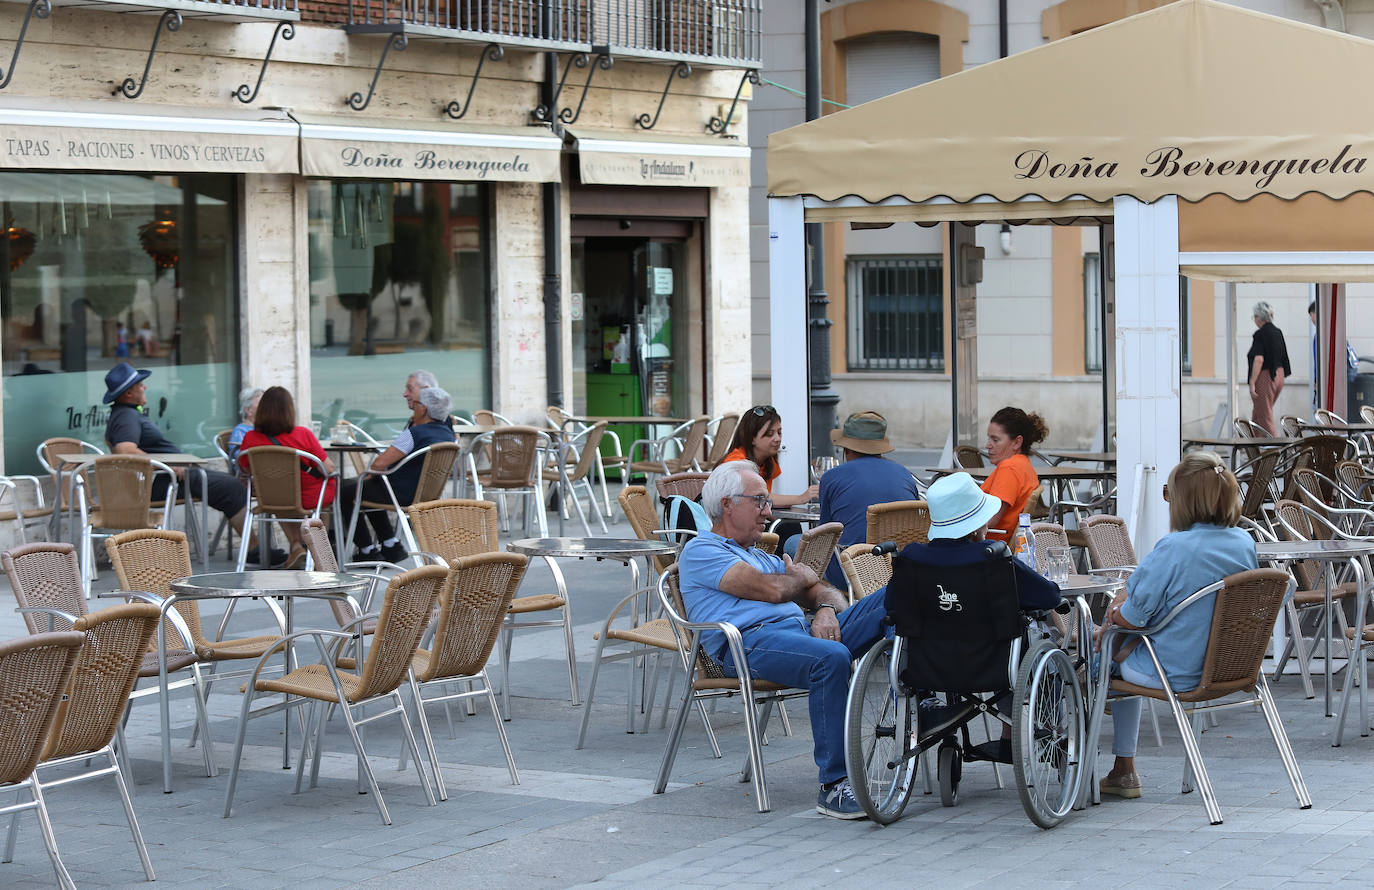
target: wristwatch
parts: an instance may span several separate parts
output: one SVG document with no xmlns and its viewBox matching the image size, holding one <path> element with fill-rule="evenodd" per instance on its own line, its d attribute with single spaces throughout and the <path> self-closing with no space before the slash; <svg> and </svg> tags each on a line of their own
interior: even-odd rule
<svg viewBox="0 0 1374 890">
<path fill-rule="evenodd" d="M 822 608 L 829 608 L 837 615 L 839 610 L 836 606 L 830 603 L 821 603 L 815 607 L 814 611 L 817 615 Z"/>
</svg>

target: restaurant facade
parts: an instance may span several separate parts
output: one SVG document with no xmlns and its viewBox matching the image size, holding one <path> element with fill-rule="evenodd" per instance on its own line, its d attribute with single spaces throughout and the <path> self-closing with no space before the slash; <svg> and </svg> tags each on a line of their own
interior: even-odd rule
<svg viewBox="0 0 1374 890">
<path fill-rule="evenodd" d="M 489 407 L 517 422 L 540 422 L 552 402 L 578 412 L 688 416 L 747 405 L 750 392 L 746 109 L 760 53 L 759 0 L 663 2 L 511 2 L 254 4 L 175 0 L 66 6 L 35 1 L 0 6 L 0 45 L 14 54 L 0 62 L 0 351 L 5 473 L 35 472 L 37 443 L 62 434 L 103 445 L 105 373 L 120 360 L 151 369 L 148 412 L 184 450 L 211 455 L 214 435 L 237 421 L 239 389 L 280 384 L 294 392 L 301 421 L 347 418 L 382 436 L 405 424 L 404 379 L 417 368 L 434 372 L 461 413 Z"/>
</svg>

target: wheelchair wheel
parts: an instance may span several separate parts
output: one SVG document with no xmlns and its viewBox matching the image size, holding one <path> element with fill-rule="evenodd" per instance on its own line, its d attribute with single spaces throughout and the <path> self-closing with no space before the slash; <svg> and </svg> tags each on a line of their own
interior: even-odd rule
<svg viewBox="0 0 1374 890">
<path fill-rule="evenodd" d="M 900 817 L 909 799 L 916 762 L 914 757 L 891 766 L 910 745 L 909 739 L 914 728 L 910 700 L 904 693 L 891 687 L 889 677 L 893 640 L 884 639 L 873 646 L 860 662 L 850 686 L 846 717 L 846 759 L 850 781 L 856 798 L 870 819 L 884 826 Z"/>
<path fill-rule="evenodd" d="M 1073 665 L 1066 652 L 1047 640 L 1042 640 L 1021 660 L 1013 699 L 1013 766 L 1023 807 L 1029 818 L 1041 828 L 1052 828 L 1064 819 L 1072 808 L 1077 790 L 1085 731 L 1084 700 Z"/>
<path fill-rule="evenodd" d="M 949 744 L 942 744 L 938 750 L 938 774 L 941 802 L 944 807 L 952 807 L 957 804 L 959 787 L 961 778 L 962 758 L 961 751 L 957 745 Z"/>
</svg>

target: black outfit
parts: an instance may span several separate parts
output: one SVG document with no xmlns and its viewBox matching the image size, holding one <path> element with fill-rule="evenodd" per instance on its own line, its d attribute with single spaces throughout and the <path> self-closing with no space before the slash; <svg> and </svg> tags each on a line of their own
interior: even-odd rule
<svg viewBox="0 0 1374 890">
<path fill-rule="evenodd" d="M 1292 376 L 1292 372 L 1283 333 L 1271 322 L 1267 322 L 1257 328 L 1253 336 L 1252 345 L 1247 355 L 1246 375 L 1247 381 L 1253 368 L 1254 359 L 1258 356 L 1263 356 L 1262 370 L 1268 371 L 1271 380 L 1275 379 L 1277 369 L 1282 368 L 1286 377 Z"/>
<path fill-rule="evenodd" d="M 361 497 L 364 502 L 389 503 L 391 498 L 381 477 L 369 476 L 361 483 L 361 492 L 358 485 L 340 486 L 337 502 L 344 516 L 351 516 L 355 502 Z M 456 436 L 448 421 L 430 421 L 408 427 L 396 441 L 403 444 L 405 435 L 410 435 L 411 447 L 403 449 L 406 455 L 433 444 L 456 441 Z M 365 510 L 367 523 L 359 521 L 355 528 L 353 538 L 355 546 L 362 548 L 370 547 L 374 540 L 367 527 L 369 523 L 378 543 L 394 537 L 394 528 L 387 510 Z M 409 506 L 415 495 L 423 462 L 417 459 L 396 470 L 389 475 L 392 489 L 400 506 Z"/>
<path fill-rule="evenodd" d="M 935 539 L 926 544 L 912 543 L 901 551 L 900 557 L 922 565 L 951 567 L 975 564 L 984 560 L 988 542 L 966 539 L 953 540 L 945 539 Z M 1047 610 L 1053 608 L 1061 602 L 1062 598 L 1058 585 L 1039 574 L 1018 560 L 1013 560 L 1018 599 L 1022 608 L 1029 610 Z M 897 594 L 888 591 L 885 596 L 890 597 Z"/>
<path fill-rule="evenodd" d="M 132 405 L 116 404 L 112 406 L 104 437 L 112 448 L 123 442 L 131 442 L 155 459 L 157 454 L 179 453 L 181 449 L 167 438 L 159 427 Z M 246 508 L 247 496 L 244 486 L 231 475 L 208 469 L 205 473 L 205 489 L 199 473 L 191 473 L 183 480 L 192 497 L 205 500 L 212 508 L 230 518 Z M 154 500 L 165 497 L 169 482 L 165 477 L 158 476 L 153 487 Z"/>
</svg>

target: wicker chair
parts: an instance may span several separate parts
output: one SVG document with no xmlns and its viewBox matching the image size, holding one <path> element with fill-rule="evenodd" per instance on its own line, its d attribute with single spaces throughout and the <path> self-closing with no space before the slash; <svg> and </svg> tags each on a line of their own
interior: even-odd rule
<svg viewBox="0 0 1374 890">
<path fill-rule="evenodd" d="M 1374 405 L 1365 405 L 1360 408 L 1361 419 L 1365 423 L 1369 423 L 1374 424 Z"/>
<path fill-rule="evenodd" d="M 755 546 L 760 550 L 766 553 L 776 555 L 780 540 L 779 536 L 775 533 L 771 532 L 762 532 L 759 540 Z"/>
<path fill-rule="evenodd" d="M 1283 488 L 1283 498 L 1295 499 L 1293 469 L 1310 468 L 1327 478 L 1335 478 L 1337 465 L 1353 455 L 1354 445 L 1343 436 L 1327 435 L 1308 436 L 1284 451 L 1285 460 L 1285 482 Z"/>
<path fill-rule="evenodd" d="M 113 775 L 147 881 L 154 881 L 156 877 L 135 814 L 125 778 L 115 755 L 114 740 L 119 735 L 121 750 L 127 752 L 122 736 L 122 720 L 129 696 L 141 672 L 143 658 L 154 635 L 162 612 L 150 603 L 118 605 L 78 618 L 73 629 L 83 634 L 85 638 L 32 779 L 36 787 L 56 787 Z M 12 861 L 15 833 L 10 831 L 3 861 Z M 63 770 L 59 777 L 43 782 L 44 771 Z M 91 759 L 105 756 L 106 765 L 92 768 Z M 73 775 L 70 768 L 85 763 L 86 769 Z"/>
<path fill-rule="evenodd" d="M 886 586 L 891 579 L 892 571 L 892 559 L 891 554 L 873 555 L 873 544 L 859 543 L 851 545 L 840 552 L 840 564 L 848 582 L 850 603 L 869 595 Z"/>
<path fill-rule="evenodd" d="M 93 539 L 97 537 L 109 538 L 111 532 L 135 529 L 164 529 L 169 518 L 175 497 L 175 474 L 167 465 L 142 455 L 108 455 L 95 458 L 82 472 L 84 483 L 76 489 L 82 535 L 83 590 L 89 595 L 91 582 L 96 576 Z M 161 505 L 153 506 L 151 493 L 158 474 L 165 474 L 169 482 Z"/>
<path fill-rule="evenodd" d="M 383 472 L 367 471 L 357 477 L 359 486 L 368 474 L 382 479 L 389 496 L 389 502 L 373 502 L 355 498 L 353 514 L 350 518 L 345 541 L 351 541 L 362 510 L 387 510 L 396 512 L 398 529 L 411 552 L 418 549 L 413 532 L 407 520 L 405 511 L 399 501 L 391 484 L 390 477 L 403 467 L 413 461 L 421 461 L 419 476 L 411 503 L 433 500 L 442 496 L 444 487 L 460 454 L 460 447 L 457 443 L 440 442 L 416 450 Z"/>
<path fill-rule="evenodd" d="M 480 426 L 508 426 L 513 425 L 513 422 L 505 416 L 489 409 L 478 409 L 473 412 L 473 424 Z"/>
<path fill-rule="evenodd" d="M 574 463 L 560 467 L 547 465 L 541 470 L 543 480 L 554 484 L 559 492 L 561 516 L 567 516 L 566 506 L 570 501 L 575 508 L 586 535 L 590 536 L 591 532 L 582 503 L 576 494 L 579 483 L 585 488 L 589 507 L 599 521 L 602 533 L 606 534 L 608 530 L 592 483 L 592 479 L 601 442 L 607 425 L 605 421 L 600 421 L 584 430 L 566 444 L 565 448 L 571 448 L 577 459 Z"/>
<path fill-rule="evenodd" d="M 1104 514 L 1085 518 L 1080 526 L 1085 538 L 1091 569 L 1095 572 L 1109 572 L 1125 577 L 1135 570 L 1137 559 L 1124 520 L 1119 517 Z"/>
<path fill-rule="evenodd" d="M 1243 487 L 1241 512 L 1244 517 L 1262 524 L 1267 524 L 1264 507 L 1275 499 L 1275 474 L 1282 454 L 1279 450 L 1271 449 L 1260 453 L 1257 457 L 1238 468 L 1236 474 Z"/>
<path fill-rule="evenodd" d="M 542 474 L 540 470 L 540 451 L 549 447 L 549 436 L 542 431 L 532 426 L 507 426 L 478 436 L 468 454 L 469 470 L 476 499 L 482 500 L 489 489 L 498 493 L 505 526 L 510 527 L 505 505 L 506 494 L 519 494 L 525 496 L 524 516 L 526 529 L 530 528 L 530 519 L 534 518 L 540 537 L 548 534 L 543 504 Z M 472 454 L 480 445 L 490 452 L 490 468 L 484 472 L 478 472 Z M 434 499 L 417 497 L 416 501 Z"/>
<path fill-rule="evenodd" d="M 660 526 L 658 514 L 653 501 L 644 486 L 632 485 L 624 487 L 618 496 L 618 500 L 637 538 L 641 540 L 659 542 L 663 540 L 663 535 L 656 533 Z M 675 560 L 674 554 L 660 554 L 652 557 L 655 574 L 662 574 Z"/>
<path fill-rule="evenodd" d="M 306 520 L 302 525 L 302 540 L 310 560 L 307 567 L 316 571 L 332 573 L 342 571 L 329 541 L 327 528 L 322 519 L 315 518 Z M 400 568 L 390 563 L 372 561 L 347 563 L 343 568 L 354 574 L 361 574 L 371 579 L 372 583 L 363 597 L 360 605 L 363 614 L 370 610 L 371 601 L 378 585 L 390 580 L 384 572 L 388 570 L 394 571 Z M 327 601 L 335 619 L 340 626 L 348 625 L 360 615 L 346 599 L 330 597 Z M 365 635 L 375 633 L 376 619 L 368 619 L 355 629 Z"/>
<path fill-rule="evenodd" d="M 667 743 L 653 793 L 660 794 L 665 791 L 683 734 L 690 706 L 721 697 L 740 696 L 744 711 L 749 754 L 740 781 L 752 781 L 759 813 L 770 810 L 766 786 L 761 745 L 774 706 L 789 698 L 807 695 L 807 690 L 788 687 L 752 677 L 736 628 L 728 623 L 693 623 L 685 619 L 686 611 L 677 582 L 677 567 L 673 566 L 659 578 L 658 595 L 677 638 L 686 682 L 677 717 Z M 701 649 L 698 633 L 704 630 L 718 630 L 726 634 L 738 677 L 727 677 L 722 667 Z"/>
<path fill-rule="evenodd" d="M 1279 432 L 1285 437 L 1294 438 L 1301 436 L 1302 420 L 1296 416 L 1288 415 L 1284 415 L 1279 418 L 1278 425 Z"/>
<path fill-rule="evenodd" d="M 448 797 L 426 712 L 426 705 L 485 697 L 491 708 L 499 739 L 505 755 L 512 784 L 519 784 L 518 773 L 486 670 L 487 664 L 527 564 L 525 555 L 506 553 L 488 553 L 455 559 L 451 565 L 451 582 L 445 584 L 439 595 L 439 612 L 431 648 L 416 650 L 409 681 L 422 734 L 440 801 Z M 467 689 L 456 692 L 449 690 L 429 699 L 423 695 L 427 690 L 442 690 L 460 682 Z"/>
<path fill-rule="evenodd" d="M 94 444 L 70 437 L 54 437 L 45 440 L 36 447 L 36 455 L 39 463 L 52 480 L 54 512 L 52 519 L 53 539 L 61 539 L 60 519 L 65 512 L 76 509 L 76 501 L 71 494 L 71 489 L 63 484 L 63 466 L 62 455 L 104 455 L 105 450 Z M 68 478 L 71 486 L 83 484 L 79 473 L 71 473 Z"/>
<path fill-rule="evenodd" d="M 912 542 L 929 543 L 930 514 L 927 502 L 920 500 L 912 500 L 870 505 L 866 513 L 868 543 L 875 544 L 890 541 L 897 542 L 898 552 Z"/>
<path fill-rule="evenodd" d="M 959 445 L 954 448 L 954 454 L 956 465 L 960 467 L 972 469 L 983 468 L 985 464 L 982 453 L 975 446 L 965 445 Z"/>
<path fill-rule="evenodd" d="M 701 469 L 708 472 L 721 462 L 727 453 L 739 420 L 738 413 L 730 412 L 711 420 L 707 431 L 710 438 L 710 445 L 705 458 L 701 465 Z"/>
<path fill-rule="evenodd" d="M 323 461 L 309 452 L 285 446 L 264 445 L 252 447 L 242 452 L 248 463 L 248 502 L 250 516 L 258 521 L 258 541 L 263 542 L 258 549 L 264 560 L 269 559 L 270 522 L 302 524 L 309 519 L 319 519 L 330 484 L 337 474 L 328 473 Z M 314 504 L 304 503 L 301 476 L 307 469 L 315 471 L 322 480 Z M 249 535 L 241 535 L 236 571 L 244 571 L 247 562 Z"/>
<path fill-rule="evenodd" d="M 658 439 L 647 439 L 634 441 L 627 452 L 629 464 L 629 474 L 643 473 L 646 477 L 646 487 L 651 486 L 655 476 L 673 474 L 699 468 L 709 417 L 702 415 L 680 425 L 667 435 Z M 668 453 L 671 448 L 677 448 L 676 456 L 669 457 Z M 637 448 L 642 456 L 640 460 L 634 460 Z"/>
<path fill-rule="evenodd" d="M 1032 536 L 1037 565 L 1036 570 L 1042 575 L 1046 573 L 1048 558 L 1047 554 L 1048 548 L 1056 546 L 1070 547 L 1066 531 L 1062 526 L 1054 523 L 1039 522 L 1031 524 L 1030 529 Z"/>
<path fill-rule="evenodd" d="M 351 639 L 350 627 L 335 631 L 305 630 L 278 639 L 258 660 L 245 690 L 223 816 L 230 817 L 248 721 L 254 717 L 307 704 L 312 705 L 307 724 L 313 723 L 297 764 L 296 789 L 300 789 L 306 758 L 313 753 L 310 787 L 317 786 L 324 732 L 334 705 L 343 718 L 383 824 L 392 824 L 357 727 L 393 714 L 399 718 L 408 747 L 416 765 L 427 802 L 433 807 L 435 800 L 399 690 L 407 678 L 420 641 L 442 588 L 452 585 L 450 570 L 439 566 L 425 566 L 399 574 L 388 583 L 375 632 L 360 673 L 341 671 L 335 666 L 339 646 Z M 322 655 L 319 663 L 302 666 L 279 678 L 265 679 L 260 676 L 274 652 L 285 650 L 296 638 L 312 637 Z M 285 701 L 253 712 L 252 705 L 258 694 L 285 695 Z M 382 703 L 388 707 L 362 716 L 369 708 Z"/>
<path fill-rule="evenodd" d="M 808 566 L 823 580 L 830 561 L 836 554 L 837 545 L 844 528 L 840 522 L 831 522 L 816 525 L 802 533 L 793 561 Z"/>
<path fill-rule="evenodd" d="M 411 505 L 410 515 L 423 555 L 450 567 L 463 558 L 496 552 L 499 548 L 497 507 L 490 501 L 448 499 Z M 502 631 L 502 693 L 503 715 L 509 716 L 509 669 L 512 640 L 515 630 L 557 627 L 563 630 L 572 704 L 576 705 L 580 702 L 571 611 L 562 574 L 553 560 L 547 560 L 559 592 L 516 597 L 511 601 Z M 517 620 L 519 616 L 557 611 L 558 619 L 534 620 Z"/>
<path fill-rule="evenodd" d="M 1137 637 L 1150 655 L 1164 688 L 1160 689 L 1133 685 L 1102 671 L 1088 734 L 1086 775 L 1093 775 L 1104 704 L 1109 693 L 1169 702 L 1186 752 L 1183 792 L 1191 790 L 1190 774 L 1195 777 L 1211 824 L 1221 824 L 1222 818 L 1188 713 L 1241 705 L 1257 705 L 1261 708 L 1301 808 L 1311 808 L 1311 802 L 1279 714 L 1261 669 L 1272 629 L 1292 582 L 1287 573 L 1276 569 L 1255 569 L 1232 575 L 1189 596 L 1155 626 L 1131 630 L 1115 624 L 1103 629 L 1102 658 L 1105 663 L 1121 641 Z M 1213 602 L 1211 628 L 1200 681 L 1195 689 L 1175 693 L 1156 655 L 1152 637 L 1170 624 L 1182 610 L 1210 597 Z M 1237 693 L 1248 693 L 1243 701 L 1221 701 Z"/>
<path fill-rule="evenodd" d="M 1323 408 L 1316 408 L 1313 413 L 1313 418 L 1316 424 L 1322 426 L 1343 427 L 1347 426 L 1347 421 L 1340 415 L 1333 411 Z"/>
<path fill-rule="evenodd" d="M 60 888 L 75 890 L 75 885 L 60 858 L 44 797 L 33 776 L 85 637 L 83 633 L 71 631 L 35 635 L 0 643 L 0 700 L 7 703 L 5 719 L 0 721 L 0 791 L 30 791 L 32 799 L 0 807 L 0 815 L 15 815 L 26 810 L 34 810 L 39 821 L 40 831 Z"/>
<path fill-rule="evenodd" d="M 694 500 L 700 496 L 705 483 L 710 476 L 709 472 L 701 472 L 689 471 L 662 476 L 657 479 L 655 485 L 660 501 L 675 495 Z"/>
</svg>

